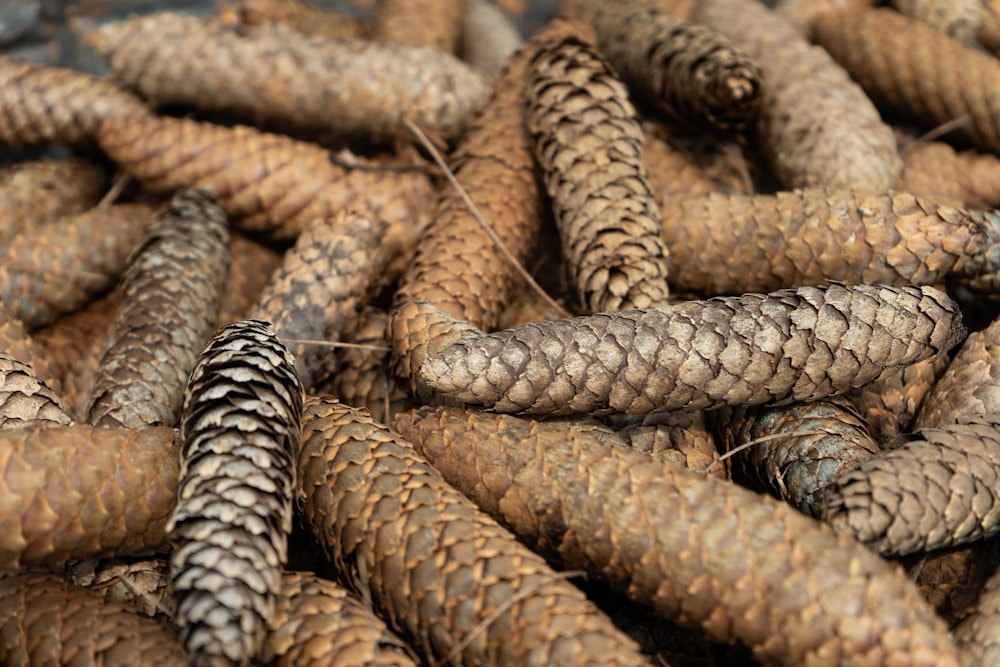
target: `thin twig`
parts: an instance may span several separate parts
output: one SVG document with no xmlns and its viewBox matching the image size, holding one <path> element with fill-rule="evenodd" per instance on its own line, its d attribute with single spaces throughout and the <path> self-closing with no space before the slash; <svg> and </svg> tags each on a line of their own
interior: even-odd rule
<svg viewBox="0 0 1000 667">
<path fill-rule="evenodd" d="M 704 468 L 696 471 L 700 474 L 706 475 L 717 465 L 732 457 L 735 454 L 767 441 L 785 438 L 793 438 L 801 436 L 818 435 L 828 435 L 829 433 L 823 430 L 803 430 L 790 433 L 780 433 L 770 434 L 747 442 L 730 450 Z"/>
<path fill-rule="evenodd" d="M 385 346 L 370 344 L 328 341 L 312 339 L 282 338 L 283 343 L 295 343 L 299 344 L 321 346 L 339 348 L 349 348 L 362 349 L 380 352 L 390 352 L 392 348 Z"/>
<path fill-rule="evenodd" d="M 912 149 L 917 146 L 925 144 L 935 140 L 945 135 L 970 125 L 972 121 L 971 115 L 965 114 L 941 124 L 915 139 L 900 152 L 900 156 L 904 156 Z"/>
<path fill-rule="evenodd" d="M 122 171 L 116 175 L 111 186 L 108 191 L 97 204 L 95 208 L 100 209 L 105 209 L 111 206 L 121 195 L 125 188 L 131 181 L 131 176 L 126 172 Z"/>
<path fill-rule="evenodd" d="M 417 138 L 430 154 L 435 162 L 444 173 L 449 182 L 456 190 L 474 218 L 488 235 L 493 243 L 515 269 L 529 285 L 545 302 L 559 313 L 561 317 L 568 318 L 572 316 L 545 291 L 533 278 L 499 238 L 491 226 L 483 217 L 467 192 L 444 161 L 423 131 L 408 119 L 404 117 L 403 121 L 406 126 Z"/>
</svg>

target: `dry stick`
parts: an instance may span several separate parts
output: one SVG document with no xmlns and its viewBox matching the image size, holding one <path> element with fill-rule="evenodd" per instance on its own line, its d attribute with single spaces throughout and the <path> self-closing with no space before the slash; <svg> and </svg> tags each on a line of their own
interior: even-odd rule
<svg viewBox="0 0 1000 667">
<path fill-rule="evenodd" d="M 107 192 L 97 204 L 95 208 L 105 209 L 115 203 L 125 189 L 132 181 L 131 175 L 124 171 L 119 171 L 114 180 L 111 186 Z"/>
<path fill-rule="evenodd" d="M 546 303 L 563 317 L 571 316 L 561 305 L 549 296 L 505 245 L 488 222 L 483 217 L 466 190 L 461 184 L 423 131 L 405 117 L 403 121 L 407 129 L 415 135 L 444 174 L 446 178 L 462 199 L 471 214 L 511 266 Z"/>
<path fill-rule="evenodd" d="M 805 430 L 792 433 L 775 433 L 759 437 L 742 444 L 729 450 L 703 468 L 695 471 L 700 474 L 707 475 L 713 468 L 736 455 L 759 444 L 775 440 L 796 438 L 800 436 L 820 435 L 826 435 L 827 432 L 822 430 Z"/>
<path fill-rule="evenodd" d="M 282 337 L 282 341 L 289 343 L 293 343 L 313 345 L 336 348 L 350 348 L 363 349 L 381 352 L 389 352 L 393 349 L 388 346 L 381 346 L 369 344 L 363 344 L 338 341 L 331 341 Z"/>
<path fill-rule="evenodd" d="M 964 114 L 955 118 L 940 124 L 936 127 L 929 130 L 917 138 L 914 143 L 927 142 L 933 141 L 945 135 L 962 129 L 970 126 L 972 122 L 972 117 L 968 114 Z"/>
</svg>

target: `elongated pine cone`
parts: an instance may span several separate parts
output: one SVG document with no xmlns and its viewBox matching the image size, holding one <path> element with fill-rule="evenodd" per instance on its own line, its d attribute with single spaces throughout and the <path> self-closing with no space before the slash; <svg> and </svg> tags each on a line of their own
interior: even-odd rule
<svg viewBox="0 0 1000 667">
<path fill-rule="evenodd" d="M 480 665 L 646 665 L 635 644 L 616 628 L 575 586 L 552 570 L 541 557 L 522 545 L 508 532 L 442 479 L 441 474 L 414 452 L 412 444 L 370 418 L 369 414 L 326 397 L 307 400 L 297 496 L 300 513 L 340 577 L 350 581 L 357 591 L 368 594 L 391 628 L 405 635 L 428 662 Z"/>
<path fill-rule="evenodd" d="M 662 233 L 671 251 L 671 281 L 675 289 L 694 291 L 708 296 L 790 288 L 833 280 L 854 284 L 927 285 L 956 280 L 990 293 L 1000 288 L 1000 216 L 996 212 L 949 208 L 904 192 L 875 193 L 817 187 L 775 194 L 747 196 L 714 194 L 703 197 L 672 199 L 662 210 Z"/>
<path fill-rule="evenodd" d="M 599 0 L 581 0 L 575 4 L 578 13 L 593 23 L 600 49 L 636 96 L 674 117 L 701 126 L 722 130 L 739 130 L 757 116 L 762 90 L 762 74 L 759 67 L 729 40 L 704 25 L 683 20 L 666 11 L 657 0 L 621 0 L 614 2 Z"/>
<path fill-rule="evenodd" d="M 154 209 L 146 204 L 118 204 L 103 208 L 96 207 L 82 213 L 62 218 L 41 228 L 28 230 L 17 235 L 5 247 L 0 245 L 0 303 L 30 331 L 54 322 L 59 316 L 76 310 L 97 294 L 113 286 L 126 269 L 132 252 L 143 238 L 145 225 Z"/>
<path fill-rule="evenodd" d="M 158 667 L 184 667 L 189 664 L 174 629 L 163 621 L 138 614 L 125 603 L 106 599 L 97 592 L 68 584 L 59 575 L 27 572 L 0 575 L 0 662 L 11 667 L 42 665 L 89 665 L 109 667 L 129 667 L 137 665 L 154 665 Z"/>
<path fill-rule="evenodd" d="M 219 302 L 229 267 L 229 236 L 227 220 L 214 195 L 207 190 L 193 189 L 179 193 L 146 229 L 146 239 L 136 250 L 121 285 L 122 298 L 108 344 L 99 366 L 87 415 L 87 424 L 141 428 L 153 425 L 173 426 L 177 422 L 188 377 L 199 353 L 212 332 L 218 314 Z"/>
<path fill-rule="evenodd" d="M 16 428 L 29 423 L 41 421 L 51 424 L 68 425 L 72 423 L 72 419 L 66 412 L 59 397 L 48 387 L 37 378 L 31 367 L 0 349 L 0 429 Z"/>
<path fill-rule="evenodd" d="M 840 477 L 830 495 L 823 517 L 836 529 L 859 540 L 886 556 L 896 556 L 962 545 L 1000 533 L 1000 435 L 996 417 L 971 416 L 958 423 L 922 429 L 911 435 L 902 435 L 894 447 Z"/>
<path fill-rule="evenodd" d="M 56 427 L 38 424 L 0 432 L 0 571 L 16 570 L 20 566 L 89 558 L 147 554 L 166 548 L 166 523 L 175 506 L 179 464 L 179 443 L 175 443 L 174 430 L 166 427 L 137 430 L 117 428 L 98 428 L 87 425 Z"/>
<path fill-rule="evenodd" d="M 565 320 L 530 323 L 514 329 L 465 338 L 428 357 L 419 368 L 419 379 L 436 398 L 489 408 L 495 411 L 526 414 L 643 413 L 677 409 L 702 409 L 732 405 L 780 404 L 841 394 L 875 379 L 888 368 L 912 363 L 949 350 L 966 335 L 957 306 L 945 293 L 929 287 L 830 286 L 686 302 L 658 309 L 605 313 Z"/>
<path fill-rule="evenodd" d="M 666 617 L 702 629 L 719 641 L 739 641 L 749 646 L 762 665 L 795 667 L 904 665 L 930 667 L 956 666 L 959 661 L 946 629 L 903 572 L 853 540 L 771 498 L 715 478 L 702 476 L 653 456 L 631 450 L 610 432 L 602 438 L 592 426 L 581 430 L 572 419 L 539 421 L 466 409 L 425 407 L 398 415 L 395 426 L 452 483 L 485 510 L 503 521 L 524 541 L 567 568 L 580 568 Z"/>
<path fill-rule="evenodd" d="M 293 249 L 285 253 L 282 265 L 247 314 L 248 318 L 270 321 L 276 334 L 286 342 L 296 359 L 296 369 L 305 391 L 312 393 L 318 385 L 335 375 L 337 367 L 336 350 L 323 342 L 338 342 L 346 330 L 355 324 L 360 308 L 379 283 L 386 257 L 379 243 L 384 228 L 365 214 L 342 211 L 327 218 L 317 219 L 300 234 Z"/>
<path fill-rule="evenodd" d="M 644 133 L 626 87 L 593 45 L 593 32 L 584 21 L 564 19 L 568 34 L 552 41 L 533 56 L 526 83 L 527 121 L 534 149 L 551 201 L 573 285 L 586 312 L 599 312 L 666 305 L 670 293 L 666 282 L 670 254 L 660 234 L 660 219 L 643 155 Z"/>
<path fill-rule="evenodd" d="M 105 170 L 94 162 L 78 158 L 62 159 L 45 159 L 14 164 L 0 169 L 0 243 L 5 243 L 19 232 L 38 227 L 60 217 L 81 212 L 97 204 L 102 191 L 107 184 L 108 176 Z"/>
<path fill-rule="evenodd" d="M 388 629 L 383 621 L 355 595 L 335 583 L 308 572 L 285 572 L 282 577 L 281 593 L 278 598 L 275 619 L 262 658 L 265 664 L 281 667 L 349 667 L 363 665 L 367 667 L 416 667 L 419 663 L 411 648 Z"/>
<path fill-rule="evenodd" d="M 838 189 L 857 188 L 884 192 L 898 180 L 901 164 L 892 130 L 882 119 L 878 110 L 859 85 L 821 48 L 812 45 L 798 34 L 794 28 L 762 3 L 744 0 L 699 0 L 692 17 L 727 37 L 761 67 L 764 82 L 756 133 L 762 151 L 771 164 L 782 189 L 822 186 Z"/>
<path fill-rule="evenodd" d="M 815 38 L 885 110 L 919 122 L 929 128 L 967 116 L 970 122 L 956 125 L 954 135 L 981 149 L 1000 154 L 1000 65 L 996 58 L 963 45 L 920 21 L 891 10 L 877 8 L 846 12 L 831 12 L 818 17 L 813 27 Z"/>
<path fill-rule="evenodd" d="M 99 125 L 104 119 L 150 115 L 150 110 L 134 95 L 120 89 L 113 83 L 73 70 L 11 60 L 0 55 L 0 141 L 15 147 L 38 145 L 92 145 Z"/>
<path fill-rule="evenodd" d="M 275 600 L 280 591 L 282 567 L 287 558 L 287 537 L 291 530 L 294 467 L 301 436 L 302 390 L 295 372 L 293 358 L 264 322 L 248 320 L 222 327 L 204 349 L 190 377 L 182 411 L 181 427 L 183 443 L 177 505 L 167 528 L 173 550 L 170 557 L 171 588 L 177 603 L 176 619 L 193 665 L 248 665 L 260 657 L 275 610 Z"/>
<path fill-rule="evenodd" d="M 352 155 L 350 167 L 332 163 L 329 152 L 316 145 L 242 126 L 227 127 L 184 119 L 158 117 L 105 122 L 98 136 L 101 149 L 152 192 L 169 193 L 188 187 L 206 187 L 213 190 L 236 229 L 277 239 L 294 239 L 310 222 L 346 209 L 365 213 L 390 225 L 384 241 L 390 256 L 413 252 L 412 246 L 425 225 L 425 212 L 435 197 L 427 172 L 417 169 L 401 170 L 381 167 L 379 163 Z"/>
<path fill-rule="evenodd" d="M 311 36 L 279 24 L 256 26 L 231 26 L 185 14 L 160 12 L 100 26 L 90 37 L 98 52 L 107 57 L 111 73 L 157 105 L 189 105 L 200 109 L 235 112 L 243 121 L 266 126 L 288 124 L 307 130 L 326 130 L 342 137 L 368 137 L 381 140 L 407 134 L 402 119 L 406 117 L 423 129 L 454 139 L 462 134 L 469 115 L 481 105 L 488 91 L 487 76 L 449 55 L 427 48 Z"/>
</svg>

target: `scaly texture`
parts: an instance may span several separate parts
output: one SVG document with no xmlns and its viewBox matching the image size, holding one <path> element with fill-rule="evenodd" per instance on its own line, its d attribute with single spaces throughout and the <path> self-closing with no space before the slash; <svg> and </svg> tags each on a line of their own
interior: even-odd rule
<svg viewBox="0 0 1000 667">
<path fill-rule="evenodd" d="M 957 278 L 983 290 L 994 291 L 1000 284 L 1000 217 L 995 212 L 952 209 L 900 192 L 872 193 L 816 188 L 773 195 L 748 196 L 712 194 L 707 197 L 673 200 L 661 211 L 663 219 L 662 233 L 671 251 L 671 282 L 674 289 L 712 295 L 774 290 L 835 280 L 851 284 L 926 285 Z"/>
<path fill-rule="evenodd" d="M 362 39 L 368 36 L 370 28 L 365 22 L 343 13 L 322 10 L 302 0 L 240 0 L 238 8 L 239 19 L 243 24 L 259 26 L 274 23 L 280 23 L 301 32 L 333 39 Z"/>
<path fill-rule="evenodd" d="M 300 457 L 297 502 L 311 531 L 340 575 L 368 594 L 393 629 L 406 634 L 427 662 L 472 665 L 646 665 L 637 648 L 576 588 L 442 479 L 441 475 L 413 451 L 412 445 L 369 417 L 368 413 L 323 398 L 309 399 L 305 413 L 303 447 Z"/>
<path fill-rule="evenodd" d="M 277 598 L 275 616 L 262 656 L 264 663 L 278 667 L 349 667 L 363 665 L 374 667 L 416 667 L 418 660 L 409 647 L 391 632 L 386 626 L 360 599 L 333 582 L 306 572 L 285 572 L 282 577 L 281 590 Z"/>
<path fill-rule="evenodd" d="M 247 314 L 248 318 L 271 322 L 274 332 L 285 341 L 295 356 L 296 371 L 306 392 L 311 392 L 336 371 L 336 357 L 334 349 L 321 343 L 339 341 L 345 329 L 352 326 L 357 317 L 357 311 L 377 284 L 377 277 L 381 275 L 385 257 L 379 246 L 380 226 L 366 215 L 343 211 L 337 215 L 317 220 L 303 231 L 292 250 L 285 253 L 283 263 Z"/>
<path fill-rule="evenodd" d="M 963 174 L 962 182 L 965 190 L 966 205 L 971 208 L 1000 208 L 1000 158 L 991 154 L 982 154 L 973 150 L 966 150 L 958 154 L 959 167 Z"/>
<path fill-rule="evenodd" d="M 811 26 L 815 18 L 828 11 L 844 11 L 854 8 L 871 7 L 877 0 L 776 0 L 770 4 L 775 13 L 783 18 L 804 37 L 808 39 L 811 34 Z"/>
<path fill-rule="evenodd" d="M 1000 662 L 1000 570 L 987 581 L 981 592 L 975 608 L 968 618 L 955 628 L 954 633 L 955 640 L 962 651 L 965 667 L 992 667 Z"/>
<path fill-rule="evenodd" d="M 952 627 L 969 615 L 985 584 L 1000 564 L 1000 551 L 997 537 L 948 550 L 915 556 L 905 560 L 915 561 L 916 565 L 908 566 L 907 570 L 924 596 L 942 618 Z"/>
<path fill-rule="evenodd" d="M 105 119 L 150 115 L 149 110 L 137 97 L 118 88 L 114 83 L 72 70 L 16 61 L 0 56 L 0 141 L 9 144 L 15 148 L 34 145 L 92 145 L 99 124 Z"/>
<path fill-rule="evenodd" d="M 989 418 L 976 416 L 938 428 L 923 428 L 911 435 L 902 436 L 895 446 L 840 477 L 830 495 L 824 517 L 836 530 L 860 541 L 886 556 L 895 556 L 961 545 L 988 537 L 1000 531 L 1000 432 Z"/>
<path fill-rule="evenodd" d="M 160 12 L 103 25 L 93 32 L 90 40 L 100 54 L 106 56 L 111 74 L 157 105 L 184 105 L 206 110 L 228 111 L 255 125 L 290 125 L 307 131 L 319 129 L 344 137 L 367 137 L 382 140 L 405 134 L 404 117 L 425 129 L 455 139 L 463 133 L 468 116 L 481 105 L 489 87 L 485 75 L 453 57 L 428 48 L 375 43 L 364 40 L 330 39 L 308 35 L 279 24 L 256 26 L 230 26 L 184 14 Z"/>
<path fill-rule="evenodd" d="M 129 667 L 142 664 L 163 667 L 185 667 L 188 663 L 182 647 L 173 628 L 163 622 L 137 614 L 125 604 L 105 599 L 98 593 L 67 584 L 58 575 L 37 573 L 0 574 L 0 661 L 11 667 L 26 667 L 30 665 L 73 665 L 81 667 Z"/>
<path fill-rule="evenodd" d="M 718 479 L 708 478 L 573 428 L 571 422 L 541 422 L 454 408 L 425 408 L 398 416 L 396 426 L 445 477 L 492 515 L 499 516 L 524 540 L 561 561 L 567 568 L 581 568 L 664 616 L 701 627 L 714 639 L 745 642 L 762 665 L 812 666 L 845 664 L 874 667 L 885 665 L 955 666 L 958 662 L 946 629 L 902 571 L 863 547 L 778 501 Z"/>
<path fill-rule="evenodd" d="M 126 603 L 134 610 L 146 616 L 159 616 L 172 621 L 174 616 L 174 601 L 168 590 L 169 582 L 168 561 L 163 557 L 147 557 L 93 559 L 67 562 L 65 577 L 72 585 L 85 587 L 97 592 L 106 599 Z"/>
<path fill-rule="evenodd" d="M 56 424 L 65 426 L 72 423 L 72 419 L 65 411 L 58 396 L 47 386 L 37 378 L 31 367 L 0 348 L 0 429 L 12 429 L 35 422 L 45 422 L 51 425 Z"/>
<path fill-rule="evenodd" d="M 714 417 L 725 451 L 752 444 L 735 455 L 734 466 L 759 490 L 768 492 L 810 516 L 819 516 L 830 487 L 841 474 L 872 458 L 879 450 L 861 417 L 845 398 L 835 397 L 829 399 L 780 407 L 737 408 Z"/>
<path fill-rule="evenodd" d="M 814 24 L 814 33 L 817 40 L 851 75 L 877 104 L 887 111 L 932 127 L 969 115 L 969 121 L 955 128 L 954 135 L 977 147 L 996 153 L 1000 151 L 1000 63 L 993 57 L 965 46 L 921 22 L 888 9 L 867 9 L 863 11 L 829 13 L 818 18 Z"/>
<path fill-rule="evenodd" d="M 983 48 L 978 38 L 982 22 L 996 21 L 996 9 L 991 6 L 995 0 L 892 0 L 891 4 L 901 13 L 916 19 L 947 35 L 968 47 Z"/>
<path fill-rule="evenodd" d="M 164 427 L 143 430 L 105 429 L 81 425 L 66 427 L 29 426 L 0 433 L 0 571 L 37 563 L 50 563 L 71 559 L 149 553 L 166 547 L 165 525 L 176 501 L 179 447 L 174 442 L 174 430 Z"/>
<path fill-rule="evenodd" d="M 466 0 L 378 0 L 376 7 L 376 20 L 371 34 L 374 40 L 412 46 L 427 47 L 446 54 L 454 54 L 457 49 L 463 20 L 466 9 Z"/>
<path fill-rule="evenodd" d="M 855 188 L 884 191 L 896 183 L 901 165 L 892 131 L 881 119 L 878 111 L 862 90 L 821 48 L 810 45 L 786 22 L 761 3 L 751 0 L 705 0 L 698 4 L 693 17 L 728 37 L 761 67 L 765 83 L 757 129 L 761 145 L 783 189 L 822 186 L 838 189 Z"/>
<path fill-rule="evenodd" d="M 108 176 L 105 170 L 92 161 L 77 158 L 59 159 L 44 158 L 39 160 L 14 164 L 0 169 L 0 244 L 5 243 L 22 231 L 39 226 L 52 220 L 84 211 L 97 203 L 101 192 L 107 184 Z"/>
<path fill-rule="evenodd" d="M 915 421 L 915 428 L 942 427 L 968 415 L 981 414 L 1000 414 L 1000 318 L 983 330 L 971 333 L 963 343 L 947 368 L 933 387 Z"/>
<path fill-rule="evenodd" d="M 245 319 L 247 311 L 258 299 L 274 273 L 282 265 L 283 254 L 269 245 L 235 232 L 230 238 L 229 252 L 231 260 L 225 290 L 220 301 L 220 309 L 217 326 L 220 326 Z"/>
<path fill-rule="evenodd" d="M 686 302 L 658 309 L 601 314 L 558 321 L 527 324 L 517 328 L 460 340 L 441 352 L 429 357 L 420 368 L 420 380 L 436 397 L 505 412 L 530 414 L 645 413 L 676 409 L 704 409 L 729 405 L 783 404 L 840 394 L 872 381 L 888 368 L 909 364 L 949 350 L 966 335 L 956 304 L 945 294 L 930 287 L 832 286 Z"/>
<path fill-rule="evenodd" d="M 333 164 L 327 151 L 315 145 L 241 126 L 229 127 L 167 117 L 110 121 L 102 125 L 98 138 L 102 149 L 149 190 L 163 194 L 190 187 L 206 187 L 213 190 L 237 229 L 278 239 L 293 239 L 310 222 L 345 209 L 365 213 L 388 224 L 384 242 L 390 257 L 413 252 L 413 245 L 424 227 L 426 211 L 435 197 L 428 175 L 420 170 L 381 169 L 375 162 L 356 157 L 351 168 Z"/>
<path fill-rule="evenodd" d="M 901 147 L 900 153 L 903 161 L 903 166 L 897 183 L 893 186 L 895 190 L 906 192 L 922 199 L 926 199 L 939 205 L 962 209 L 966 204 L 966 189 L 964 185 L 964 176 L 958 160 L 958 155 L 952 147 L 944 142 L 931 141 L 929 142 L 913 142 Z"/>
<path fill-rule="evenodd" d="M 411 319 L 423 300 L 455 319 L 488 331 L 496 326 L 513 289 L 522 280 L 453 188 L 447 188 L 442 194 L 426 232 L 422 236 L 414 258 L 399 284 L 389 329 L 399 374 L 412 378 L 430 349 L 440 347 L 443 341 L 434 339 L 451 335 L 448 325 L 436 326 L 434 331 L 422 328 L 430 323 L 425 318 Z M 548 41 L 567 34 L 565 26 L 557 22 L 541 30 L 509 59 L 488 100 L 449 160 L 456 177 L 489 225 L 514 258 L 523 263 L 533 250 L 541 226 L 542 200 L 536 177 L 530 139 L 525 124 L 525 81 L 532 56 Z"/>
<path fill-rule="evenodd" d="M 154 209 L 147 204 L 119 204 L 63 218 L 39 229 L 29 230 L 18 235 L 0 250 L 0 303 L 30 331 L 51 323 L 60 316 L 80 308 L 92 297 L 114 285 L 127 267 L 130 254 L 143 237 L 145 224 Z"/>
<path fill-rule="evenodd" d="M 180 192 L 146 229 L 145 239 L 135 252 L 120 286 L 122 298 L 108 343 L 99 365 L 87 412 L 86 422 L 100 427 L 119 426 L 138 429 L 150 426 L 174 426 L 177 422 L 188 377 L 199 353 L 212 332 L 218 314 L 220 298 L 229 267 L 229 242 L 228 223 L 213 194 L 205 190 L 195 189 Z"/>
<path fill-rule="evenodd" d="M 615 415 L 608 419 L 613 427 L 628 443 L 635 450 L 656 455 L 677 465 L 702 473 L 725 479 L 730 477 L 729 463 L 721 460 L 714 436 L 707 428 L 705 411 L 677 411 L 651 414 L 638 417 Z"/>
<path fill-rule="evenodd" d="M 410 405 L 410 397 L 396 381 L 390 370 L 390 349 L 385 333 L 389 318 L 388 312 L 369 306 L 361 310 L 354 325 L 344 339 L 351 344 L 371 347 L 344 347 L 334 351 L 337 357 L 337 370 L 329 384 L 316 393 L 333 395 L 346 405 L 367 409 L 376 421 L 387 423 L 396 412 Z"/>
<path fill-rule="evenodd" d="M 466 10 L 462 24 L 459 50 L 460 58 L 494 78 L 500 74 L 507 60 L 524 42 L 517 25 L 496 5 L 490 0 L 466 0 Z"/>
<path fill-rule="evenodd" d="M 636 96 L 670 116 L 696 125 L 724 131 L 738 130 L 754 119 L 758 111 L 762 90 L 761 71 L 751 59 L 716 32 L 702 25 L 682 20 L 660 8 L 658 0 L 629 0 L 609 3 L 598 0 L 581 0 L 575 4 L 578 14 L 592 22 L 600 50 Z"/>
<path fill-rule="evenodd" d="M 35 377 L 58 395 L 61 395 L 62 384 L 61 379 L 61 373 L 53 372 L 54 364 L 50 364 L 50 356 L 46 347 L 35 340 L 25 329 L 23 324 L 6 310 L 0 301 L 0 350 L 21 362 L 30 366 Z"/>
<path fill-rule="evenodd" d="M 105 296 L 93 300 L 79 311 L 62 317 L 52 324 L 35 332 L 33 339 L 43 351 L 54 375 L 61 386 L 60 395 L 70 415 L 79 422 L 84 422 L 99 363 L 107 343 L 119 301 L 119 293 L 111 292 Z"/>
<path fill-rule="evenodd" d="M 648 168 L 654 199 L 662 214 L 675 197 L 702 197 L 720 189 L 694 155 L 670 143 L 664 133 L 659 130 L 659 126 L 646 122 L 645 127 L 645 138 L 643 146 L 643 156 Z"/>
<path fill-rule="evenodd" d="M 642 152 L 644 133 L 635 110 L 629 101 L 627 88 L 592 44 L 593 31 L 581 20 L 563 19 L 566 33 L 538 50 L 532 58 L 526 82 L 527 124 L 532 137 L 534 153 L 541 169 L 557 223 L 570 276 L 584 311 L 592 312 L 664 306 L 670 293 L 666 281 L 670 255 L 660 233 L 660 219 Z"/>
<path fill-rule="evenodd" d="M 247 320 L 221 328 L 204 348 L 191 374 L 185 394 L 181 423 L 182 449 L 178 501 L 167 528 L 172 550 L 170 557 L 171 588 L 177 605 L 176 622 L 193 665 L 250 665 L 263 653 L 269 625 L 274 617 L 276 596 L 280 594 L 282 568 L 287 558 L 287 539 L 292 527 L 292 494 L 301 433 L 302 389 L 295 372 L 293 357 L 263 321 Z"/>
<path fill-rule="evenodd" d="M 947 355 L 939 355 L 892 371 L 875 381 L 856 390 L 850 397 L 867 424 L 874 438 L 880 443 L 887 443 L 899 435 L 908 432 L 915 418 L 938 379 L 949 365 L 950 359 Z"/>
</svg>

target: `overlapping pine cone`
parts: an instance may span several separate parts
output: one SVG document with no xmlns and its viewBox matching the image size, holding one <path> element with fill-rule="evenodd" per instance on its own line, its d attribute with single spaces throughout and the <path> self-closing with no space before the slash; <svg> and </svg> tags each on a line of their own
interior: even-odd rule
<svg viewBox="0 0 1000 667">
<path fill-rule="evenodd" d="M 996 12 L 985 3 L 895 2 L 899 11 L 860 0 L 782 1 L 775 12 L 756 0 L 563 0 L 560 17 L 527 34 L 483 28 L 493 20 L 528 25 L 516 2 L 383 0 L 333 11 L 296 0 L 231 0 L 211 19 L 168 11 L 106 23 L 88 38 L 110 65 L 107 78 L 0 57 L 0 142 L 17 164 L 0 170 L 0 664 L 565 665 L 988 666 L 998 653 L 1000 502 L 1000 177 Z M 884 120 L 904 115 L 913 125 L 893 128 Z"/>
</svg>

